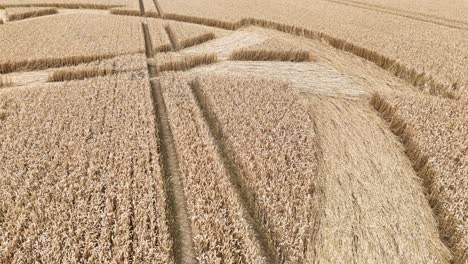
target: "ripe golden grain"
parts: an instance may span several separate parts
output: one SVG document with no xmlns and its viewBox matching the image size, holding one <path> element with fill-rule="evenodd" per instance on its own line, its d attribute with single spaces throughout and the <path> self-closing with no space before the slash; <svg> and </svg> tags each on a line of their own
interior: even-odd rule
<svg viewBox="0 0 468 264">
<path fill-rule="evenodd" d="M 313 61 L 313 58 L 310 52 L 297 50 L 281 51 L 268 50 L 250 49 L 249 48 L 245 49 L 235 50 L 230 57 L 231 60 L 254 61 L 287 61 L 296 62 Z"/>
<path fill-rule="evenodd" d="M 8 20 L 11 21 L 20 20 L 32 17 L 44 16 L 46 15 L 57 14 L 58 10 L 55 8 L 48 8 L 28 7 L 19 7 L 15 8 L 6 8 L 6 12 Z"/>
<path fill-rule="evenodd" d="M 212 29 L 205 27 L 200 26 L 186 23 L 174 22 L 169 22 L 166 30 L 169 36 L 173 41 L 177 50 L 187 48 L 192 46 L 197 45 L 215 38 L 215 35 Z"/>
<path fill-rule="evenodd" d="M 134 1 L 128 0 L 98 0 L 100 1 L 92 0 L 55 0 L 51 1 L 35 0 L 20 0 L 22 1 L 14 0 L 0 0 L 0 8 L 3 9 L 9 7 L 52 7 L 68 9 L 109 9 L 115 7 L 120 7 L 133 5 Z"/>
<path fill-rule="evenodd" d="M 53 7 L 57 8 L 76 9 L 103 9 L 103 10 L 112 8 L 124 5 L 127 3 L 119 3 L 115 1 L 109 1 L 108 4 L 101 4 L 91 3 L 94 1 L 87 2 L 86 4 L 84 0 L 82 3 L 73 2 L 75 3 L 69 3 L 71 2 L 66 3 L 64 2 L 60 3 L 60 1 L 54 0 L 54 3 L 43 3 L 43 1 L 37 1 L 33 0 L 28 3 L 24 3 L 20 4 L 16 1 L 7 0 L 7 1 L 3 0 L 0 5 L 0 9 L 3 9 L 17 7 Z M 25 2 L 27 1 L 22 1 Z"/>
<path fill-rule="evenodd" d="M 165 73 L 160 79 L 168 112 L 168 117 L 179 157 L 179 161 L 188 211 L 192 218 L 192 231 L 197 259 L 202 263 L 216 263 L 222 261 L 229 263 L 265 263 L 260 254 L 256 239 L 247 221 L 237 194 L 235 192 L 227 172 L 217 153 L 216 141 L 210 135 L 209 128 L 203 119 L 202 114 L 195 101 L 185 78 L 175 73 Z"/>
<path fill-rule="evenodd" d="M 468 99 L 468 67 L 466 61 L 466 51 L 468 47 L 464 30 L 458 30 L 403 17 L 399 17 L 397 21 L 394 15 L 353 8 L 348 6 L 324 1 L 316 4 L 313 8 L 304 0 L 292 5 L 276 0 L 266 2 L 261 0 L 255 1 L 241 0 L 234 3 L 226 0 L 221 0 L 214 3 L 206 0 L 197 0 L 187 3 L 180 0 L 171 1 L 167 0 L 160 0 L 160 4 L 165 11 L 165 16 L 169 19 L 231 29 L 237 29 L 242 26 L 251 25 L 266 27 L 310 38 L 322 40 L 335 47 L 362 57 L 374 63 L 398 77 L 423 88 L 430 87 L 434 94 L 445 95 L 454 98 L 462 97 Z M 401 36 L 395 41 L 393 36 L 396 29 Z M 448 57 L 443 60 L 439 58 L 443 53 Z M 369 30 L 368 26 L 370 20 L 374 26 Z M 289 15 L 285 15 L 286 9 Z M 435 40 L 432 36 L 438 36 Z M 463 43 L 461 46 L 455 43 Z"/>
<path fill-rule="evenodd" d="M 73 80 L 80 80 L 99 76 L 103 76 L 113 74 L 116 72 L 112 69 L 102 69 L 94 67 L 89 67 L 91 68 L 87 68 L 78 70 L 68 70 L 64 69 L 55 71 L 49 75 L 48 80 L 50 82 L 57 82 Z"/>
<path fill-rule="evenodd" d="M 74 66 L 64 67 L 49 73 L 48 80 L 50 82 L 56 82 L 74 80 L 78 80 L 114 74 L 121 72 L 136 71 L 140 71 L 146 69 L 145 61 L 146 57 L 142 54 L 132 54 L 128 55 L 119 56 L 108 59 L 104 59 Z"/>
<path fill-rule="evenodd" d="M 197 45 L 198 45 L 207 41 L 211 40 L 215 38 L 215 34 L 211 32 L 209 32 L 192 38 L 184 39 L 179 42 L 179 44 L 182 49 Z"/>
<path fill-rule="evenodd" d="M 160 17 L 159 13 L 156 6 L 155 0 L 142 0 L 142 1 L 144 8 L 145 13 L 144 16 L 149 17 L 157 18 Z"/>
<path fill-rule="evenodd" d="M 13 78 L 9 76 L 0 76 L 0 88 L 5 87 L 9 87 L 14 86 L 15 82 L 14 77 Z"/>
<path fill-rule="evenodd" d="M 408 16 L 423 21 L 435 23 L 441 23 L 442 25 L 449 24 L 453 26 L 455 25 L 466 26 L 468 22 L 466 14 L 467 8 L 466 2 L 460 1 L 453 2 L 449 5 L 441 5 L 441 2 L 424 2 L 420 3 L 401 0 L 390 1 L 382 0 L 361 0 L 357 1 L 353 0 L 345 2 L 364 8 L 367 8 L 371 10 L 378 10 L 382 12 L 387 12 L 391 14 L 396 14 L 402 16 Z M 341 1 L 334 0 L 338 2 L 343 2 Z"/>
<path fill-rule="evenodd" d="M 385 124 L 377 114 L 364 101 L 322 96 L 308 96 L 307 101 L 310 105 L 310 111 L 314 118 L 319 144 L 319 177 L 315 180 L 317 188 L 319 208 L 316 213 L 317 223 L 311 234 L 312 240 L 309 244 L 306 263 L 398 263 L 402 262 L 415 263 L 449 263 L 451 255 L 440 239 L 435 219 L 416 174 L 394 135 L 385 128 Z"/>
<path fill-rule="evenodd" d="M 454 254 L 454 263 L 465 263 L 468 259 L 466 252 L 468 245 L 468 216 L 466 208 L 468 181 L 468 158 L 466 154 L 468 123 L 468 108 L 461 102 L 412 93 L 408 94 L 375 94 L 372 98 L 371 103 L 390 123 L 391 130 L 402 139 L 406 149 L 406 153 L 413 163 L 415 169 L 423 181 L 431 204 L 439 220 L 439 227 L 442 236 Z"/>
<path fill-rule="evenodd" d="M 35 86 L 18 89 L 0 90 L 0 112 L 9 110 L 9 116 L 0 122 L 0 161 L 0 196 L 1 204 L 0 245 L 0 263 L 32 263 L 36 262 L 55 263 L 65 262 L 112 263 L 128 262 L 139 263 L 172 263 L 171 246 L 167 224 L 168 220 L 165 209 L 166 202 L 163 179 L 160 172 L 158 147 L 148 77 L 145 72 L 134 72 L 86 80 Z"/>
<path fill-rule="evenodd" d="M 170 41 L 172 46 L 172 50 L 176 51 L 180 50 L 180 48 L 179 43 L 175 34 L 172 30 L 172 27 L 170 25 L 166 25 L 164 28 L 167 35 Z"/>
<path fill-rule="evenodd" d="M 51 16 L 36 20 L 26 20 L 20 23 L 10 23 L 3 25 L 0 29 L 0 35 L 11 36 L 18 36 L 14 38 L 0 38 L 0 73 L 5 73 L 22 70 L 32 70 L 74 65 L 100 59 L 114 57 L 118 55 L 132 53 L 139 53 L 144 51 L 144 44 L 140 22 L 128 17 L 106 16 L 98 16 L 90 14 L 69 14 L 71 15 Z M 31 43 L 37 43 L 32 50 Z M 93 41 L 99 39 L 101 41 Z"/>
<path fill-rule="evenodd" d="M 172 20 L 191 23 L 221 28 L 229 30 L 234 30 L 240 28 L 240 23 L 222 21 L 220 20 L 207 18 L 205 17 L 200 17 L 185 15 L 183 15 L 175 13 L 164 13 L 163 16 L 164 19 Z"/>
<path fill-rule="evenodd" d="M 209 109 L 212 120 L 220 130 L 222 142 L 230 160 L 229 164 L 235 164 L 239 171 L 243 189 L 247 196 L 256 217 L 266 231 L 269 244 L 276 256 L 270 256 L 274 259 L 295 263 L 304 261 L 309 232 L 313 225 L 315 180 L 317 176 L 317 159 L 318 151 L 313 121 L 303 107 L 296 94 L 284 83 L 260 78 L 243 78 L 214 76 L 200 78 L 200 93 L 205 109 Z"/>
<path fill-rule="evenodd" d="M 205 54 L 199 55 L 188 56 L 180 58 L 171 59 L 162 63 L 156 63 L 153 61 L 149 61 L 150 65 L 155 65 L 158 73 L 169 71 L 184 71 L 201 65 L 205 65 L 213 63 L 217 61 L 217 57 L 216 54 Z"/>
<path fill-rule="evenodd" d="M 169 37 L 166 32 L 164 24 L 159 20 L 154 20 L 152 19 L 148 21 L 148 26 L 150 33 L 151 38 L 151 42 L 153 46 L 153 49 L 154 53 L 171 51 L 173 49 L 171 41 Z"/>
</svg>

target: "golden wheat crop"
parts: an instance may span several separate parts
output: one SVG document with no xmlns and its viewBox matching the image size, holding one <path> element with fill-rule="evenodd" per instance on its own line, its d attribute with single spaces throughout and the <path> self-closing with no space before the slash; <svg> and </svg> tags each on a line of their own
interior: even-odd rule
<svg viewBox="0 0 468 264">
<path fill-rule="evenodd" d="M 79 69 L 73 70 L 61 69 L 53 72 L 49 75 L 48 80 L 50 82 L 58 82 L 72 80 L 81 80 L 100 76 L 111 75 L 117 72 L 112 69 L 102 69 L 95 67 L 88 67 L 86 68 L 84 67 Z"/>
<path fill-rule="evenodd" d="M 184 71 L 198 66 L 205 65 L 213 63 L 217 61 L 217 56 L 214 54 L 199 54 L 201 55 L 183 56 L 179 56 L 175 57 L 173 56 L 161 62 L 159 59 L 149 60 L 148 63 L 155 66 L 158 73 L 166 71 Z"/>
<path fill-rule="evenodd" d="M 9 76 L 6 76 L 0 75 L 0 88 L 4 87 L 8 87 L 13 86 L 15 82 L 14 77 L 13 78 Z"/>
<path fill-rule="evenodd" d="M 318 150 L 312 119 L 302 107 L 298 99 L 284 83 L 256 78 L 233 78 L 216 76 L 211 78 L 200 78 L 200 91 L 207 107 L 214 113 L 212 119 L 219 123 L 220 132 L 233 161 L 241 172 L 241 177 L 245 184 L 245 191 L 250 192 L 250 199 L 254 206 L 257 217 L 267 231 L 270 242 L 276 251 L 277 259 L 284 259 L 294 263 L 304 261 L 304 253 L 310 230 L 314 224 L 313 217 L 315 210 L 313 192 L 317 175 L 317 160 Z"/>
<path fill-rule="evenodd" d="M 317 213 L 318 223 L 312 236 L 316 238 L 315 243 L 311 243 L 308 250 L 306 263 L 372 263 L 376 261 L 384 263 L 448 263 L 451 255 L 441 242 L 431 209 L 424 195 L 424 191 L 410 163 L 392 133 L 384 128 L 384 123 L 372 110 L 361 101 L 338 98 L 311 96 L 307 99 L 316 127 L 321 155 L 319 171 L 320 177 L 315 181 L 319 192 L 320 208 Z"/>
<path fill-rule="evenodd" d="M 207 28 L 195 25 L 184 23 L 172 22 L 167 25 L 166 33 L 167 32 L 172 40 L 173 39 L 174 48 L 177 50 L 200 44 L 207 41 L 215 38 L 215 34 Z"/>
<path fill-rule="evenodd" d="M 0 73 L 5 73 L 22 70 L 42 69 L 52 67 L 58 67 L 77 64 L 128 53 L 139 53 L 144 51 L 144 43 L 140 22 L 127 17 L 105 16 L 97 16 L 89 14 L 72 14 L 60 16 L 53 16 L 33 21 L 26 20 L 20 23 L 10 23 L 3 25 L 0 29 L 0 36 L 17 36 L 15 37 L 0 38 Z M 33 43 L 35 48 L 30 48 Z"/>
<path fill-rule="evenodd" d="M 11 21 L 24 19 L 32 17 L 43 16 L 47 15 L 56 14 L 59 12 L 56 8 L 36 7 L 15 7 L 13 8 L 6 8 L 6 12 L 8 20 Z"/>
<path fill-rule="evenodd" d="M 166 33 L 165 26 L 162 22 L 163 21 L 154 19 L 156 20 L 150 19 L 152 20 L 148 20 L 148 25 L 150 33 L 152 46 L 154 53 L 171 51 L 173 49 L 171 41 L 169 38 L 168 34 Z"/>
<path fill-rule="evenodd" d="M 192 218 L 192 229 L 197 259 L 202 263 L 264 263 L 256 243 L 256 239 L 244 215 L 242 206 L 232 185 L 227 171 L 217 154 L 217 148 L 215 140 L 211 137 L 207 124 L 203 121 L 202 112 L 198 108 L 186 79 L 174 73 L 165 73 L 160 79 L 174 140 L 177 150 L 189 214 Z"/>
<path fill-rule="evenodd" d="M 83 79 L 114 74 L 122 72 L 142 70 L 146 69 L 145 58 L 144 54 L 131 54 L 129 55 L 124 55 L 108 59 L 105 59 L 75 66 L 63 67 L 59 69 L 53 70 L 49 73 L 48 80 L 50 82 L 55 82 L 71 80 L 81 80 Z"/>
<path fill-rule="evenodd" d="M 8 112 L 8 116 L 0 121 L 0 138 L 2 143 L 0 147 L 0 188 L 2 220 L 0 226 L 0 263 L 32 263 L 36 262 L 51 263 L 69 262 L 108 263 L 112 262 L 155 263 L 171 263 L 171 243 L 167 225 L 168 217 L 165 213 L 165 203 L 164 186 L 159 167 L 155 126 L 147 74 L 143 72 L 133 72 L 88 80 L 4 90 L 0 91 L 0 109 Z"/>
<path fill-rule="evenodd" d="M 282 51 L 251 49 L 239 49 L 241 50 L 236 50 L 231 54 L 230 59 L 233 60 L 261 61 L 288 61 L 297 62 L 312 61 L 313 58 L 310 52 L 298 50 L 290 50 Z"/>
<path fill-rule="evenodd" d="M 390 126 L 393 132 L 401 137 L 405 145 L 407 153 L 423 181 L 428 191 L 430 201 L 439 219 L 439 225 L 443 236 L 454 253 L 455 263 L 464 263 L 468 258 L 467 254 L 468 242 L 468 224 L 467 203 L 468 197 L 466 191 L 468 187 L 468 158 L 466 154 L 468 123 L 468 108 L 462 103 L 455 101 L 412 93 L 408 94 L 390 94 L 374 95 L 371 102 L 378 111 L 390 122 Z"/>
<path fill-rule="evenodd" d="M 110 10 L 111 14 L 119 15 L 132 16 L 151 17 L 156 18 L 160 17 L 159 13 L 155 5 L 155 4 L 154 0 L 139 0 L 137 1 L 132 1 L 128 3 L 129 4 L 123 6 L 115 7 Z"/>
<path fill-rule="evenodd" d="M 188 3 L 181 0 L 159 0 L 160 4 L 168 17 L 182 21 L 222 27 L 231 29 L 238 28 L 243 25 L 257 25 L 311 38 L 322 40 L 339 49 L 347 51 L 373 62 L 395 75 L 423 88 L 427 86 L 432 87 L 439 93 L 448 92 L 447 96 L 468 98 L 468 64 L 466 60 L 466 51 L 468 47 L 464 30 L 442 26 L 437 24 L 416 20 L 402 16 L 395 20 L 395 15 L 376 12 L 369 12 L 369 10 L 325 1 L 318 2 L 312 5 L 306 0 L 297 2 L 293 5 L 278 0 L 270 1 L 259 0 L 253 1 L 241 0 L 234 3 L 230 1 L 216 1 L 198 0 Z M 367 27 L 372 22 L 372 28 Z"/>
<path fill-rule="evenodd" d="M 139 7 L 138 6 L 134 6 L 133 8 L 120 7 L 112 8 L 110 11 L 111 14 L 127 16 L 143 16 L 143 15 Z"/>
<path fill-rule="evenodd" d="M 421 0 L 417 3 L 385 2 L 381 0 L 328 0 L 316 1 L 214 0 L 59 0 L 51 2 L 40 0 L 0 0 L 0 263 L 356 263 L 393 263 L 468 264 L 467 194 L 468 68 L 466 33 L 468 24 L 461 0 L 449 5 Z"/>
<path fill-rule="evenodd" d="M 145 16 L 149 17 L 153 17 L 155 18 L 160 17 L 160 15 L 155 4 L 156 2 L 156 0 L 144 0 L 142 1 L 144 6 Z"/>
<path fill-rule="evenodd" d="M 34 0 L 23 0 L 19 1 L 15 0 L 0 0 L 0 8 L 15 7 L 46 7 L 69 8 L 78 9 L 78 8 L 101 9 L 108 9 L 113 7 L 130 5 L 135 1 L 125 0 L 99 0 L 98 3 L 94 0 L 56 0 L 52 1 Z"/>
</svg>

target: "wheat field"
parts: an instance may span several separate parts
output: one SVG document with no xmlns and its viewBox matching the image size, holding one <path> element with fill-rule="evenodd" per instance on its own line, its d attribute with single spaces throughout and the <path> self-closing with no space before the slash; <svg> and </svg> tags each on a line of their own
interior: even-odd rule
<svg viewBox="0 0 468 264">
<path fill-rule="evenodd" d="M 410 1 L 359 0 L 239 1 L 213 0 L 0 0 L 0 263 L 111 263 L 144 264 L 148 263 L 343 264 L 393 263 L 468 264 L 468 7 L 465 1 L 420 0 Z"/>
</svg>

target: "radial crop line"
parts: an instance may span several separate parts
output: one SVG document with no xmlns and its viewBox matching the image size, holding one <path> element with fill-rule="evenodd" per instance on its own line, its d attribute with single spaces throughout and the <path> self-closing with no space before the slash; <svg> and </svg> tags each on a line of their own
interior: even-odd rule
<svg viewBox="0 0 468 264">
<path fill-rule="evenodd" d="M 263 257 L 265 257 L 267 263 L 280 263 L 278 254 L 274 248 L 273 242 L 267 231 L 263 226 L 259 216 L 255 209 L 253 202 L 251 193 L 247 186 L 242 179 L 241 172 L 234 160 L 230 158 L 229 150 L 227 149 L 222 137 L 222 129 L 215 114 L 210 109 L 209 104 L 200 91 L 200 85 L 197 78 L 188 84 L 190 86 L 197 105 L 199 108 L 204 120 L 208 126 L 210 135 L 217 146 L 218 154 L 229 176 L 231 184 L 237 194 L 246 213 L 246 220 L 254 231 L 262 253 Z"/>
<path fill-rule="evenodd" d="M 180 46 L 178 41 L 177 40 L 176 36 L 174 32 L 170 26 L 171 25 L 167 25 L 166 27 L 165 25 L 165 30 L 167 34 L 172 45 L 172 47 L 174 51 L 178 51 L 180 50 Z"/>
<path fill-rule="evenodd" d="M 143 0 L 139 0 L 140 13 L 142 17 L 143 16 L 145 15 L 145 9 L 144 5 Z"/>
<path fill-rule="evenodd" d="M 159 17 L 163 17 L 163 13 L 161 8 L 157 0 L 153 0 L 155 7 L 158 13 Z"/>
<path fill-rule="evenodd" d="M 198 263 L 195 257 L 191 226 L 186 206 L 186 201 L 180 176 L 179 162 L 171 130 L 166 107 L 160 85 L 159 80 L 150 80 L 151 88 L 151 95 L 153 103 L 158 134 L 158 139 L 160 154 L 160 162 L 162 170 L 162 174 L 165 180 L 165 189 L 168 199 L 167 210 L 171 217 L 169 225 L 171 234 L 174 240 L 173 249 L 174 257 L 177 263 Z M 149 32 L 147 24 L 143 24 L 143 29 L 145 37 L 146 55 L 150 58 L 154 56 Z M 149 77 L 151 78 L 156 77 L 156 69 L 153 65 L 148 65 Z"/>
<path fill-rule="evenodd" d="M 196 263 L 192 236 L 191 225 L 186 207 L 186 203 L 182 183 L 180 179 L 180 172 L 177 155 L 169 122 L 167 116 L 167 112 L 164 100 L 162 96 L 161 86 L 158 80 L 153 80 L 151 83 L 153 102 L 155 109 L 158 128 L 161 157 L 160 161 L 163 175 L 166 181 L 166 188 L 169 204 L 169 212 L 172 217 L 172 223 L 170 223 L 171 232 L 174 239 L 174 257 L 178 263 Z"/>
<path fill-rule="evenodd" d="M 130 174 L 131 179 L 130 190 L 132 197 L 130 197 L 130 202 L 128 210 L 129 210 L 128 223 L 128 234 L 127 255 L 127 259 L 128 263 L 134 263 L 134 256 L 135 252 L 134 248 L 135 238 L 135 200 L 133 196 L 135 192 L 134 185 L 135 187 L 135 177 L 134 172 L 132 167 Z"/>
</svg>

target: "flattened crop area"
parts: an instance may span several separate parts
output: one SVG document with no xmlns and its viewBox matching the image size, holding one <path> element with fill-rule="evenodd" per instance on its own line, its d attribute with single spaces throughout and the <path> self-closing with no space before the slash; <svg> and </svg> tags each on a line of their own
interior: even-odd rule
<svg viewBox="0 0 468 264">
<path fill-rule="evenodd" d="M 292 24 L 304 18 L 291 18 L 289 25 L 287 16 L 277 14 L 228 22 L 236 14 L 226 15 L 224 20 L 213 19 L 228 10 L 221 0 L 203 12 L 196 8 L 207 0 L 197 0 L 182 9 L 178 1 L 137 0 L 102 1 L 62 0 L 55 2 L 0 0 L 0 263 L 356 263 L 447 263 L 464 264 L 468 261 L 467 190 L 467 104 L 464 87 L 451 86 L 452 92 L 437 86 L 437 80 L 404 67 L 381 54 Z M 321 6 L 336 4 L 420 21 L 437 18 L 411 10 L 406 12 L 370 2 L 327 0 Z M 200 15 L 221 10 L 217 16 L 191 17 L 191 12 Z M 290 5 L 275 3 L 273 10 Z M 279 21 L 264 21 L 261 17 L 275 18 Z"/>
</svg>

